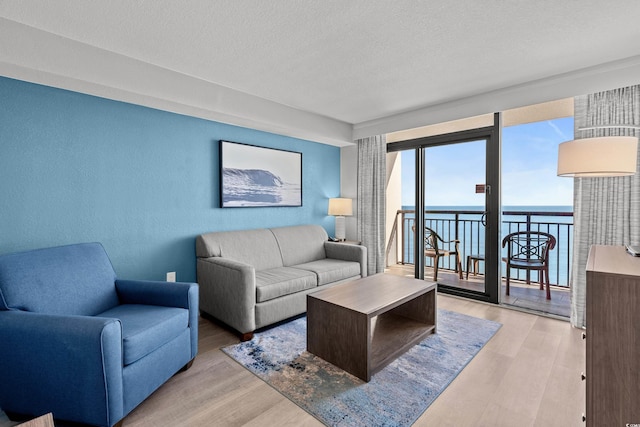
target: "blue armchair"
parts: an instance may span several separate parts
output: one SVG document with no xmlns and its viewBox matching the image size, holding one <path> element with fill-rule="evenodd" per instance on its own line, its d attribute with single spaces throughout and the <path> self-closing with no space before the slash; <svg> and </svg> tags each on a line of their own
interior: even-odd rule
<svg viewBox="0 0 640 427">
<path fill-rule="evenodd" d="M 0 256 L 0 407 L 11 418 L 35 416 L 51 411 L 56 419 L 108 427 L 121 424 L 123 418 L 175 373 L 190 366 L 197 353 L 198 319 L 198 285 L 193 283 L 177 283 L 119 280 L 104 249 L 100 243 L 87 243 L 36 250 Z"/>
</svg>

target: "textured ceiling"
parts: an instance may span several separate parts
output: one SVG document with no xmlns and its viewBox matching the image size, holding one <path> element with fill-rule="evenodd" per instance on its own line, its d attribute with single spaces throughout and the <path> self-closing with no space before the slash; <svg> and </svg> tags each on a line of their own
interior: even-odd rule
<svg viewBox="0 0 640 427">
<path fill-rule="evenodd" d="M 0 17 L 209 82 L 312 113 L 355 124 L 483 93 L 634 56 L 640 55 L 640 1 L 634 0 L 473 0 L 459 1 L 317 0 L 233 1 L 197 0 L 187 1 L 165 0 L 68 0 L 57 2 L 46 0 L 0 0 Z"/>
</svg>

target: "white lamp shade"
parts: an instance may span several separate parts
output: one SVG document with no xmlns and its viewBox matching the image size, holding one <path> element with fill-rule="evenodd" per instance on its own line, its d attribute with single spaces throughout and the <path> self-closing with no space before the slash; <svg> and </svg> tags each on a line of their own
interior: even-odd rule
<svg viewBox="0 0 640 427">
<path fill-rule="evenodd" d="M 558 176 L 579 177 L 599 177 L 626 176 L 635 174 L 637 166 L 637 152 L 638 138 L 627 136 L 611 136 L 607 137 L 588 138 L 569 141 L 560 144 L 558 150 Z"/>
<path fill-rule="evenodd" d="M 352 199 L 346 198 L 330 198 L 329 201 L 328 211 L 328 215 L 337 216 L 350 216 L 353 214 L 352 205 Z"/>
</svg>

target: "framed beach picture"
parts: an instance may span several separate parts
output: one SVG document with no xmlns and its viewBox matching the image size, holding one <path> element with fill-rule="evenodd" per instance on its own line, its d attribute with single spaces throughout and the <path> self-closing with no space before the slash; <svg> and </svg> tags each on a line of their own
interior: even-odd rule
<svg viewBox="0 0 640 427">
<path fill-rule="evenodd" d="M 221 207 L 263 207 L 302 206 L 302 153 L 262 147 L 227 141 L 220 141 L 220 201 Z"/>
</svg>

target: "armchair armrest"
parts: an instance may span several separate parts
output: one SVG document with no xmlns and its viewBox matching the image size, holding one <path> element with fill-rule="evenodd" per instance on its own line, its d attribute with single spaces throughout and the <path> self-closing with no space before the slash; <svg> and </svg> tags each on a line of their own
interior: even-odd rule
<svg viewBox="0 0 640 427">
<path fill-rule="evenodd" d="M 97 425 L 112 425 L 123 417 L 122 334 L 120 320 L 95 317 L 50 315 L 19 311 L 0 311 L 0 379 L 0 407 L 13 412 L 34 415 L 53 411 L 57 417 L 71 421 L 80 421 Z M 58 389 L 57 393 L 49 392 Z"/>
<path fill-rule="evenodd" d="M 199 288 L 197 283 L 152 281 L 130 280 L 126 280 L 116 279 L 115 285 L 121 303 L 126 304 L 135 304 L 152 305 L 183 308 L 189 310 L 189 322 L 191 341 L 191 357 L 193 358 L 197 355 L 198 333 L 199 299 Z"/>
<path fill-rule="evenodd" d="M 367 249 L 365 246 L 331 242 L 326 241 L 325 244 L 325 251 L 328 258 L 339 259 L 349 261 L 359 262 L 361 267 L 361 275 L 364 279 L 368 274 L 367 269 L 368 262 L 367 261 Z"/>
<path fill-rule="evenodd" d="M 256 287 L 255 268 L 248 264 L 222 257 L 197 258 L 197 276 L 200 287 L 200 300 L 201 310 L 232 327 L 241 333 L 253 332 L 256 327 L 255 319 Z"/>
<path fill-rule="evenodd" d="M 137 304 L 154 305 L 190 309 L 195 301 L 195 308 L 197 312 L 198 288 L 197 283 L 153 281 L 129 280 L 116 279 L 115 285 L 121 303 L 128 304 Z"/>
</svg>

